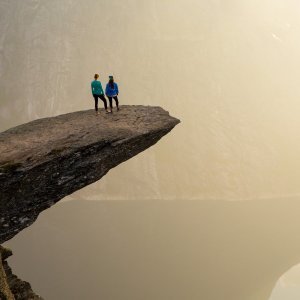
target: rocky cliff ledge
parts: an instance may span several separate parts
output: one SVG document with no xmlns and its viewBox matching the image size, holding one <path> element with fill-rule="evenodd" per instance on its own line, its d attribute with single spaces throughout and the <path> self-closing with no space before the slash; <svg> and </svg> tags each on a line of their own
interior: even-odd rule
<svg viewBox="0 0 300 300">
<path fill-rule="evenodd" d="M 48 208 L 64 197 L 100 179 L 112 168 L 150 147 L 171 130 L 179 123 L 178 119 L 172 117 L 160 107 L 130 106 L 122 106 L 120 111 L 112 114 L 105 114 L 102 110 L 99 116 L 95 116 L 93 110 L 75 112 L 50 118 L 40 119 L 8 130 L 0 134 L 0 244 L 12 237 L 35 221 L 40 212 Z"/>
<path fill-rule="evenodd" d="M 138 154 L 153 145 L 177 125 L 179 120 L 170 116 L 168 112 L 159 107 L 131 106 L 122 106 L 120 111 L 112 114 L 106 114 L 102 110 L 99 116 L 95 116 L 93 110 L 75 112 L 50 118 L 40 119 L 8 130 L 0 134 L 0 244 L 8 240 L 35 221 L 40 212 L 48 208 L 64 197 L 100 179 L 112 168 Z M 11 251 L 0 246 L 0 300 L 35 300 L 42 299 L 31 290 L 30 284 L 19 279 L 13 274 L 6 261 L 7 257 L 11 255 Z"/>
</svg>

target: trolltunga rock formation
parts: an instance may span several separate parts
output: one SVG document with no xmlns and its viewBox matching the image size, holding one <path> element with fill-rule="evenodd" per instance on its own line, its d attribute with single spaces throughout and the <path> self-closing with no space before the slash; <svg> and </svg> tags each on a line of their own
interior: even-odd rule
<svg viewBox="0 0 300 300">
<path fill-rule="evenodd" d="M 8 130 L 0 134 L 0 244 L 10 239 L 19 232 L 33 223 L 41 212 L 54 204 L 64 197 L 100 179 L 112 168 L 136 155 L 153 145 L 179 123 L 178 119 L 172 117 L 160 107 L 130 106 L 122 106 L 121 111 L 113 114 L 105 114 L 102 110 L 100 116 L 95 116 L 93 110 L 75 112 L 51 118 L 40 119 Z M 21 280 L 13 274 L 6 260 L 12 254 L 10 250 L 0 246 L 0 300 L 43 300 L 33 292 L 29 283 Z"/>
<path fill-rule="evenodd" d="M 102 110 L 100 116 L 95 116 L 93 110 L 75 112 L 55 117 L 36 120 L 0 133 L 0 243 L 3 243 L 34 222 L 41 211 L 48 208 L 64 197 L 100 179 L 112 168 L 138 154 L 154 144 L 178 124 L 179 120 L 170 116 L 168 112 L 159 107 L 133 106 L 122 106 L 120 111 L 112 114 L 105 114 Z"/>
</svg>

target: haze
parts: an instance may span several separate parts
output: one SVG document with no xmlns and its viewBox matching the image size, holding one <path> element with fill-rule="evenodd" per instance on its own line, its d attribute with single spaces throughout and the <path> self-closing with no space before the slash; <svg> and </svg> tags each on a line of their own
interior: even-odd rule
<svg viewBox="0 0 300 300">
<path fill-rule="evenodd" d="M 181 125 L 153 148 L 113 170 L 99 182 L 67 197 L 67 201 L 44 213 L 36 224 L 8 243 L 16 254 L 12 261 L 16 273 L 31 282 L 34 288 L 47 299 L 83 299 L 75 296 L 89 291 L 89 299 L 98 299 L 98 292 L 106 299 L 156 299 L 259 300 L 268 299 L 277 280 L 290 268 L 300 262 L 297 234 L 300 188 L 300 141 L 299 137 L 300 119 L 300 2 L 295 0 L 163 0 L 109 0 L 64 1 L 56 0 L 0 0 L 0 131 L 37 118 L 94 107 L 89 85 L 95 72 L 104 84 L 111 73 L 119 84 L 121 104 L 160 105 L 181 120 Z M 288 284 L 273 292 L 271 300 L 295 300 L 295 293 L 288 294 Z M 69 286 L 68 279 L 85 265 L 88 256 L 89 262 L 81 287 L 75 278 Z M 62 272 L 53 267 L 61 259 L 64 275 L 57 286 L 57 280 Z M 70 261 L 66 257 L 75 249 L 75 254 Z M 29 268 L 28 264 L 37 266 L 35 270 Z M 85 209 L 89 217 L 81 216 Z"/>
</svg>

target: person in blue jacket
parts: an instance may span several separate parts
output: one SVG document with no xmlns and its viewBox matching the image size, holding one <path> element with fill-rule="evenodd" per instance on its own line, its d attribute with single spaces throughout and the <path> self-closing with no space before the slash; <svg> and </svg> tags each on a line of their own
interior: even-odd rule
<svg viewBox="0 0 300 300">
<path fill-rule="evenodd" d="M 99 98 L 103 101 L 106 112 L 109 113 L 108 109 L 107 108 L 107 101 L 104 95 L 104 93 L 101 82 L 99 80 L 98 82 L 99 75 L 97 74 L 94 75 L 94 79 L 91 83 L 91 86 L 92 92 L 95 102 L 95 111 L 97 116 L 99 114 L 98 109 L 98 98 Z"/>
<path fill-rule="evenodd" d="M 109 100 L 110 107 L 111 113 L 112 111 L 113 106 L 112 103 L 112 99 L 114 99 L 116 104 L 117 110 L 118 112 L 119 110 L 119 102 L 118 97 L 119 91 L 117 83 L 114 82 L 114 80 L 113 76 L 109 76 L 109 82 L 107 83 L 105 93 Z"/>
</svg>

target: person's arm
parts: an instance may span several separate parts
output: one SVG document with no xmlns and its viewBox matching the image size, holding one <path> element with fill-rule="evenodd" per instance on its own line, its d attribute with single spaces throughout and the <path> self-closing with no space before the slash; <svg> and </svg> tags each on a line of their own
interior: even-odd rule
<svg viewBox="0 0 300 300">
<path fill-rule="evenodd" d="M 94 92 L 93 83 L 91 83 L 91 85 L 92 95 Z"/>
<path fill-rule="evenodd" d="M 116 83 L 116 88 L 117 96 L 119 93 L 118 85 Z"/>
<path fill-rule="evenodd" d="M 102 94 L 104 94 L 104 93 L 101 82 L 99 82 L 100 84 L 100 89 Z"/>
<path fill-rule="evenodd" d="M 108 84 L 106 84 L 106 86 L 105 93 L 107 97 L 108 89 Z"/>
</svg>

